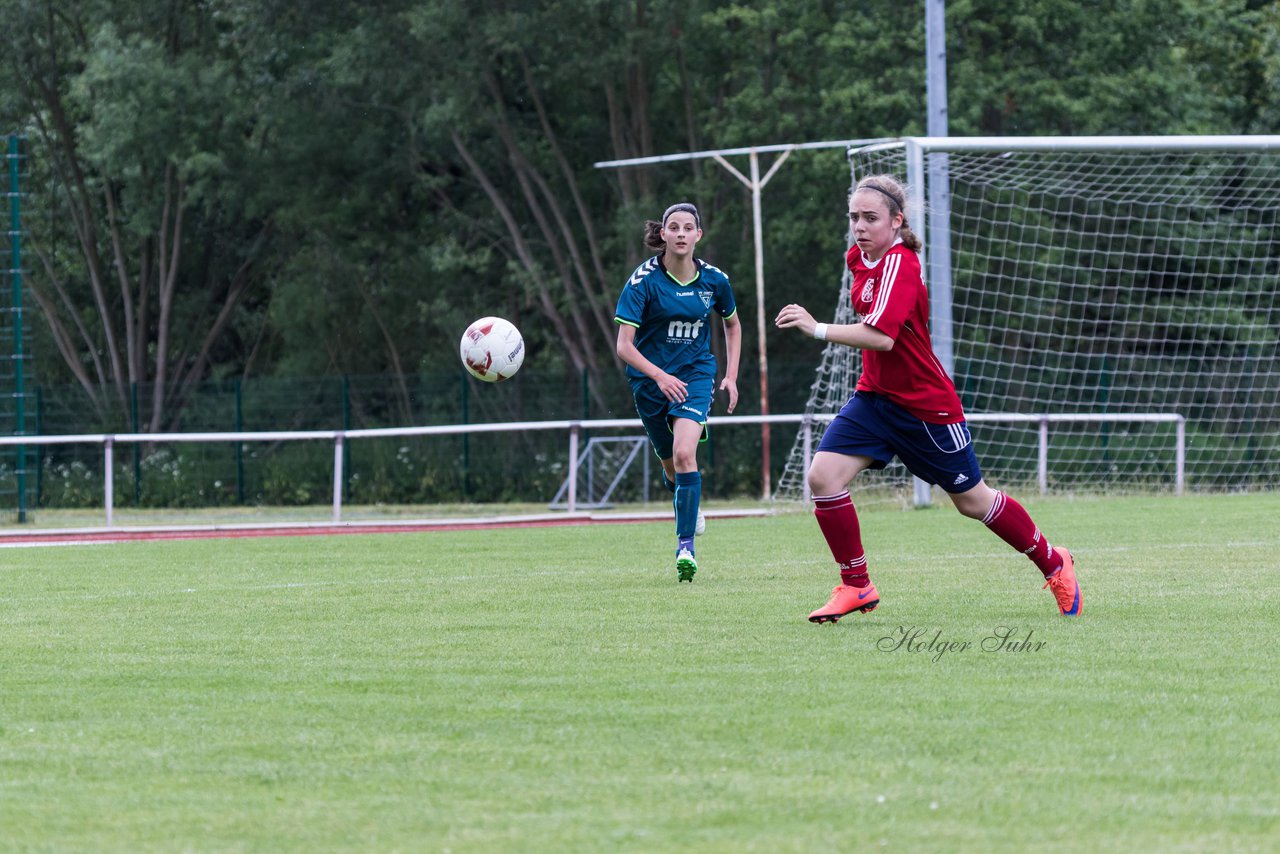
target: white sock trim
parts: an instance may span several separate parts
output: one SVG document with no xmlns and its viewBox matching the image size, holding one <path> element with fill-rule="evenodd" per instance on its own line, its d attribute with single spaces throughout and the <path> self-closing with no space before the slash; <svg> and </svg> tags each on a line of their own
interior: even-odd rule
<svg viewBox="0 0 1280 854">
<path fill-rule="evenodd" d="M 1004 508 L 1006 503 L 1006 497 L 1003 492 L 997 491 L 995 500 L 991 508 L 982 521 L 984 525 L 990 525 L 993 520 L 1000 515 Z"/>
</svg>

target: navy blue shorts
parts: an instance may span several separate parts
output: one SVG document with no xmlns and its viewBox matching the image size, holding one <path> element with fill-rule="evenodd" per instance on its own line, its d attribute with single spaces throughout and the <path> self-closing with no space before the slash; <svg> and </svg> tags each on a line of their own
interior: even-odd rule
<svg viewBox="0 0 1280 854">
<path fill-rule="evenodd" d="M 929 483 L 938 485 L 948 493 L 962 493 L 978 485 L 982 476 L 966 422 L 938 424 L 923 421 L 881 395 L 858 390 L 823 433 L 818 450 L 847 455 L 867 456 L 873 459 L 872 469 L 883 469 L 896 455 L 913 475 Z"/>
<path fill-rule="evenodd" d="M 673 434 L 671 418 L 683 418 L 692 420 L 702 425 L 703 431 L 700 441 L 706 441 L 708 437 L 707 418 L 712 404 L 714 378 L 703 375 L 691 377 L 678 377 L 686 382 L 687 389 L 686 400 L 681 403 L 669 401 L 662 393 L 655 382 L 647 378 L 629 379 L 635 405 L 658 459 L 669 459 L 673 457 Z"/>
</svg>

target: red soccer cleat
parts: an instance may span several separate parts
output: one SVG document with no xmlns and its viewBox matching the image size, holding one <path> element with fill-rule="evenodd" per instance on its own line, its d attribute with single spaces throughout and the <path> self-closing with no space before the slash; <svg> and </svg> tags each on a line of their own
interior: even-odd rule
<svg viewBox="0 0 1280 854">
<path fill-rule="evenodd" d="M 1044 586 L 1052 590 L 1061 615 L 1066 616 L 1077 616 L 1082 612 L 1083 599 L 1081 590 L 1076 578 L 1073 557 L 1069 551 L 1060 547 L 1055 547 L 1055 551 L 1061 554 L 1063 562 L 1062 567 L 1047 579 Z"/>
<path fill-rule="evenodd" d="M 879 602 L 878 592 L 869 581 L 866 587 L 854 587 L 842 584 L 835 587 L 829 600 L 825 605 L 811 613 L 808 618 L 812 623 L 836 622 L 842 617 L 855 612 L 867 613 L 875 609 Z"/>
</svg>

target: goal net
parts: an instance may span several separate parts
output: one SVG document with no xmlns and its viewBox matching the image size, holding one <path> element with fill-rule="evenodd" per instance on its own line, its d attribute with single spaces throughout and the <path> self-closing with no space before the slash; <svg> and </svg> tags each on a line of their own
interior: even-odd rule
<svg viewBox="0 0 1280 854">
<path fill-rule="evenodd" d="M 891 173 L 909 183 L 909 219 L 925 241 L 924 270 L 930 293 L 934 347 L 951 370 L 967 413 L 1072 414 L 1176 413 L 1186 418 L 1185 484 L 1189 490 L 1266 489 L 1280 485 L 1280 137 L 1156 137 L 1150 138 L 908 139 L 850 151 L 853 184 L 868 174 Z M 1048 444 L 1047 477 L 1036 478 L 1040 439 L 1036 423 L 972 422 L 971 429 L 986 478 L 999 487 L 1108 493 L 1172 489 L 1176 464 L 1171 423 L 1116 421 L 1054 424 Z M 860 352 L 829 343 L 821 357 L 805 411 L 833 414 L 846 402 L 860 373 Z M 796 499 L 804 496 L 804 438 L 798 435 L 774 497 Z M 854 485 L 902 502 L 912 478 L 897 464 Z M 854 323 L 846 270 L 832 322 Z"/>
</svg>

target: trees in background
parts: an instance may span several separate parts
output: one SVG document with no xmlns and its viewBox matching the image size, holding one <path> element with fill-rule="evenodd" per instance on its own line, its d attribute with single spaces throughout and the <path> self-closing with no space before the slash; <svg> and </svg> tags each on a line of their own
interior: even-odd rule
<svg viewBox="0 0 1280 854">
<path fill-rule="evenodd" d="M 871 0 L 852 16 L 844 5 L 816 0 L 780 0 L 762 8 L 726 3 L 649 0 L 524 3 L 189 0 L 165 4 L 0 0 L 6 44 L 0 100 L 6 126 L 28 135 L 27 247 L 34 259 L 28 281 L 37 307 L 36 373 L 46 382 L 77 381 L 103 414 L 128 406 L 131 385 L 148 385 L 147 425 L 165 428 L 193 384 L 209 378 L 340 373 L 388 375 L 398 381 L 402 412 L 408 412 L 412 373 L 456 370 L 456 337 L 475 315 L 501 313 L 521 325 L 538 368 L 605 390 L 617 373 L 612 312 L 620 284 L 643 255 L 639 226 L 678 198 L 698 201 L 706 224 L 705 254 L 734 275 L 744 316 L 755 313 L 748 196 L 735 179 L 704 162 L 602 173 L 594 161 L 713 148 L 918 133 L 924 128 L 923 5 Z M 958 0 L 947 5 L 952 134 L 1276 132 L 1280 123 L 1272 93 L 1280 83 L 1280 12 L 1256 0 L 1123 2 L 1085 9 L 1067 0 Z M 841 152 L 793 156 L 765 194 L 769 294 L 778 300 L 830 305 L 839 280 L 847 170 Z M 768 343 L 774 360 L 814 357 L 792 335 Z"/>
<path fill-rule="evenodd" d="M 148 4 L 120 4 L 113 19 L 89 4 L 9 3 L 4 14 L 8 99 L 18 115 L 12 126 L 28 135 L 27 251 L 35 260 L 27 282 L 44 321 L 36 326 L 46 347 L 36 349 L 38 373 L 73 377 L 100 412 L 128 408 L 130 384 L 149 382 L 154 390 L 145 420 L 154 431 L 166 424 L 166 411 L 218 360 L 236 358 L 229 344 L 244 295 L 259 278 L 258 265 L 271 228 L 270 211 L 252 211 L 253 107 L 235 55 L 219 42 L 205 15 L 176 7 L 159 10 Z"/>
</svg>

